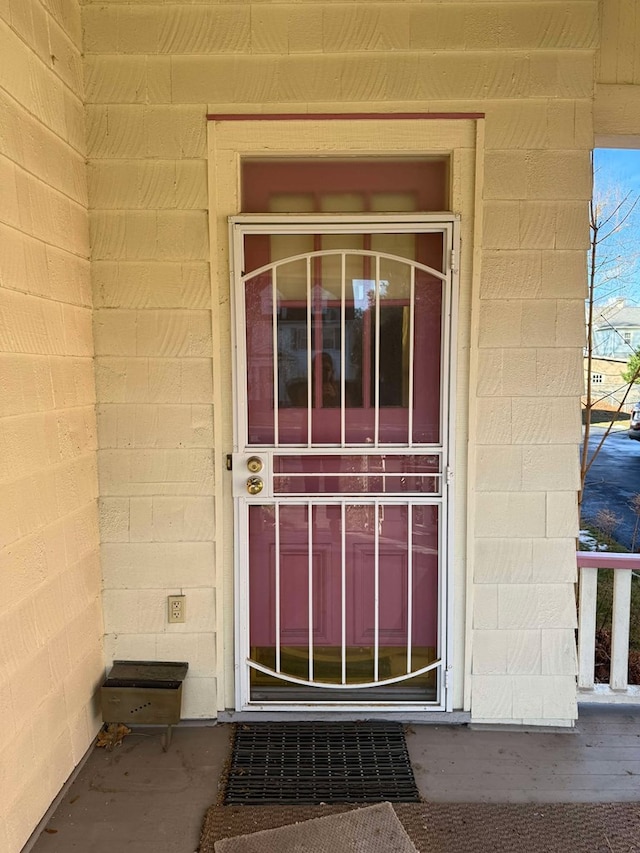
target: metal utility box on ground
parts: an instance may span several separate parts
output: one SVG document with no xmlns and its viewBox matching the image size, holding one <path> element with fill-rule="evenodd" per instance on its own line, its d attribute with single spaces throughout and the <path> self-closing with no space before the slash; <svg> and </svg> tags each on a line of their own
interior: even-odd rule
<svg viewBox="0 0 640 853">
<path fill-rule="evenodd" d="M 184 662 L 126 661 L 116 660 L 101 689 L 102 718 L 105 723 L 118 723 L 148 725 L 164 725 L 168 726 L 166 744 L 168 746 L 171 734 L 171 726 L 180 721 L 181 709 L 182 685 L 188 669 L 188 663 Z"/>
</svg>

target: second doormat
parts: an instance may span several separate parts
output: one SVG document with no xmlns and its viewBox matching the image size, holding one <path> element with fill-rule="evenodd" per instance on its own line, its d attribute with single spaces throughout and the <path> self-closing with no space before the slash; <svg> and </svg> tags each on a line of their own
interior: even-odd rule
<svg viewBox="0 0 640 853">
<path fill-rule="evenodd" d="M 419 802 L 419 796 L 410 763 L 402 725 L 397 723 L 375 722 L 332 723 L 307 722 L 303 723 L 265 723 L 237 724 L 224 799 L 224 805 L 351 803 L 402 802 Z"/>
</svg>

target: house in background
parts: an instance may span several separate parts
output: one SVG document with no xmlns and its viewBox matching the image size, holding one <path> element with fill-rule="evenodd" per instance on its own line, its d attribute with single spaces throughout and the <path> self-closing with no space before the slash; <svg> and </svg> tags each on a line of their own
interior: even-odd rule
<svg viewBox="0 0 640 853">
<path fill-rule="evenodd" d="M 503 0 L 499 2 L 153 2 L 2 0 L 0 8 L 0 540 L 4 594 L 0 608 L 1 850 L 18 852 L 91 743 L 101 723 L 97 691 L 113 659 L 189 661 L 182 714 L 193 719 L 307 712 L 571 727 L 576 719 L 575 603 L 578 466 L 591 151 L 595 145 L 637 145 L 640 134 L 639 25 L 633 0 Z M 168 624 L 167 595 L 186 595 L 186 622 Z"/>
<path fill-rule="evenodd" d="M 620 411 L 621 414 L 629 415 L 633 407 L 640 399 L 640 386 L 633 385 L 631 389 L 621 376 L 627 367 L 627 360 L 613 358 L 593 357 L 591 365 L 592 398 L 596 412 L 610 413 Z M 585 357 L 585 386 L 587 379 L 587 361 Z M 586 401 L 585 396 L 582 403 Z"/>
<path fill-rule="evenodd" d="M 598 357 L 612 358 L 622 361 L 626 364 L 632 354 L 640 348 L 640 307 L 626 304 L 624 300 L 616 300 L 615 302 L 604 305 L 594 312 L 593 330 L 594 350 L 594 355 Z"/>
<path fill-rule="evenodd" d="M 630 413 L 635 403 L 640 402 L 640 385 L 629 386 L 621 376 L 626 371 L 629 359 L 640 347 L 640 308 L 626 304 L 624 300 L 620 299 L 601 306 L 594 306 L 593 335 L 593 353 L 591 367 L 592 396 L 596 410 Z M 588 364 L 585 356 L 585 386 L 587 379 Z"/>
</svg>

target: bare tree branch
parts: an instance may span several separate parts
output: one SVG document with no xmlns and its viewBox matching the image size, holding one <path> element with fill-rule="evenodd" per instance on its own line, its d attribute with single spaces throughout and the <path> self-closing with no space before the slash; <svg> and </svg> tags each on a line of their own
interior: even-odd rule
<svg viewBox="0 0 640 853">
<path fill-rule="evenodd" d="M 586 354 L 585 423 L 580 458 L 580 482 L 579 504 L 581 504 L 587 474 L 611 431 L 616 415 L 620 414 L 634 383 L 640 379 L 640 361 L 626 386 L 621 386 L 615 393 L 626 388 L 617 408 L 612 414 L 611 421 L 590 457 L 589 446 L 592 411 L 605 397 L 594 399 L 592 370 L 594 355 L 594 318 L 597 292 L 608 287 L 607 296 L 611 296 L 614 290 L 623 288 L 626 277 L 640 255 L 636 252 L 628 252 L 625 246 L 618 248 L 617 240 L 627 225 L 640 200 L 640 196 L 628 192 L 618 201 L 608 204 L 606 198 L 591 199 L 589 206 L 589 219 L 591 239 L 588 257 L 588 287 L 586 329 Z M 614 325 L 604 312 L 599 312 L 601 321 L 619 335 Z M 603 254 L 607 242 L 613 242 L 613 253 Z"/>
<path fill-rule="evenodd" d="M 631 215 L 633 211 L 638 203 L 638 197 L 636 196 L 625 212 L 621 220 L 617 222 L 615 227 L 607 234 L 601 237 L 601 241 L 604 241 L 609 236 L 622 228 Z M 601 231 L 615 216 L 624 206 L 631 197 L 631 193 L 628 193 L 607 219 L 599 223 Z"/>
</svg>

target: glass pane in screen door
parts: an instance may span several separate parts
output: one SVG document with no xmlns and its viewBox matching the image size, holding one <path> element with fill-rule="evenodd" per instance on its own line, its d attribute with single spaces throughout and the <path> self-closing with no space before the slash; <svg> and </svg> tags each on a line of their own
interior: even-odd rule
<svg viewBox="0 0 640 853">
<path fill-rule="evenodd" d="M 310 241 L 322 249 L 273 264 L 244 279 L 247 342 L 248 445 L 385 444 L 441 443 L 441 408 L 442 280 L 409 260 L 414 258 L 440 272 L 443 262 L 443 240 L 440 233 L 414 235 L 330 235 Z M 284 235 L 279 238 L 278 253 L 308 249 L 309 236 Z M 247 255 L 265 260 L 263 240 L 248 238 Z M 394 252 L 411 257 L 405 260 L 388 257 Z"/>
<path fill-rule="evenodd" d="M 364 699 L 357 686 L 368 683 L 367 700 L 430 701 L 436 694 L 436 673 L 432 670 L 407 680 L 406 675 L 434 663 L 438 654 L 437 621 L 438 593 L 438 506 L 412 506 L 392 504 L 307 502 L 249 507 L 250 657 L 268 670 L 296 679 L 288 683 L 266 672 L 253 670 L 251 691 L 253 700 L 276 700 L 285 692 L 288 700 L 305 699 L 329 702 Z M 338 691 L 322 684 L 345 685 Z M 312 689 L 303 682 L 317 684 Z"/>
</svg>

